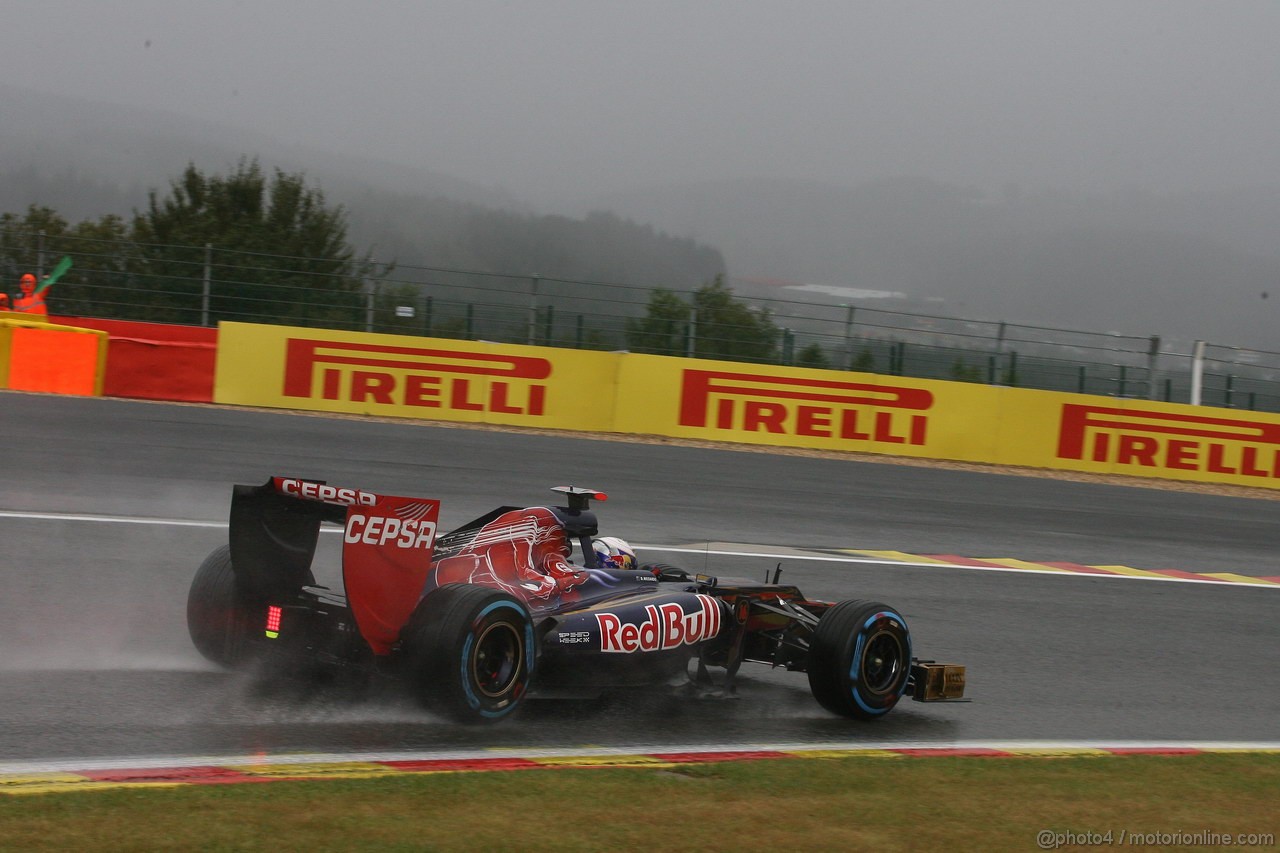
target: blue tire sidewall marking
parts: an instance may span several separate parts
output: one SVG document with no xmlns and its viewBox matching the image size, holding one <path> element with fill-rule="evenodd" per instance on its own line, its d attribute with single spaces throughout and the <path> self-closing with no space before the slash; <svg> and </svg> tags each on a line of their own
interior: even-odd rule
<svg viewBox="0 0 1280 853">
<path fill-rule="evenodd" d="M 467 703 L 472 709 L 477 711 L 483 716 L 493 718 L 504 716 L 514 710 L 518 702 L 513 701 L 501 709 L 489 710 L 482 708 L 480 699 L 472 689 L 469 668 L 470 653 L 476 638 L 474 632 L 468 634 L 463 647 L 460 662 L 460 682 L 463 686 Z M 501 600 L 489 604 L 473 619 L 473 625 L 481 621 L 494 610 L 505 607 L 516 610 L 525 623 L 526 672 L 532 673 L 533 665 L 533 647 L 532 626 L 523 609 L 513 602 Z"/>
<path fill-rule="evenodd" d="M 896 620 L 901 625 L 906 636 L 906 661 L 911 661 L 911 638 L 904 619 L 893 610 L 881 610 L 870 616 L 858 630 L 854 651 L 850 663 L 849 678 L 851 683 L 850 694 L 859 707 L 868 714 L 879 715 L 887 713 L 897 702 L 905 692 L 907 679 L 903 678 L 901 687 L 884 707 L 873 707 L 866 704 L 859 694 L 857 687 L 859 683 L 858 673 L 868 629 L 874 624 L 884 618 Z"/>
</svg>

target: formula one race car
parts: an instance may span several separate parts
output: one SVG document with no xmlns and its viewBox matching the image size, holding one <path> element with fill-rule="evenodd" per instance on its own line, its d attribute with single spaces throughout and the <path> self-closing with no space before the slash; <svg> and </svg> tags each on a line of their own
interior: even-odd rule
<svg viewBox="0 0 1280 853">
<path fill-rule="evenodd" d="M 886 714 L 905 694 L 918 701 L 958 700 L 964 695 L 964 667 L 913 659 L 910 633 L 902 616 L 888 605 L 858 599 L 834 603 L 809 600 L 777 576 L 767 583 L 694 575 L 670 566 L 635 566 L 633 556 L 600 549 L 591 501 L 607 499 L 595 489 L 557 487 L 567 506 L 499 507 L 451 532 L 438 536 L 439 501 L 383 495 L 309 480 L 274 477 L 263 486 L 234 486 L 228 544 L 213 551 L 197 571 L 187 602 L 190 638 L 205 657 L 229 667 L 257 660 L 286 668 L 354 672 L 360 677 L 389 676 L 403 682 L 428 706 L 462 722 L 493 721 L 509 716 L 531 692 L 589 688 L 597 690 L 667 683 L 678 680 L 731 693 L 740 664 L 749 661 L 806 673 L 815 699 L 833 713 L 870 720 Z M 316 584 L 312 566 L 322 522 L 341 526 L 342 594 Z M 576 544 L 581 563 L 569 562 Z"/>
</svg>

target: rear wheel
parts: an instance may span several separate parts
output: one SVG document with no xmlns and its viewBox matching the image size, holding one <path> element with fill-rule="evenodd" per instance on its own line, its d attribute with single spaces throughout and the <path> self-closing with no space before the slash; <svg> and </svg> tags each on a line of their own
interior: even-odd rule
<svg viewBox="0 0 1280 853">
<path fill-rule="evenodd" d="M 461 722 L 493 722 L 508 716 L 524 701 L 536 664 L 532 616 L 525 605 L 512 595 L 494 588 L 469 584 L 449 584 L 431 592 L 421 601 L 406 627 L 403 638 L 411 682 L 422 701 L 429 707 Z"/>
<path fill-rule="evenodd" d="M 892 608 L 877 602 L 850 600 L 835 604 L 822 615 L 811 639 L 807 670 L 812 693 L 819 703 L 829 710 L 840 715 L 863 719 L 874 719 L 884 715 L 895 706 L 905 691 L 911 663 L 911 642 L 905 620 Z"/>
<path fill-rule="evenodd" d="M 228 546 L 224 545 L 211 552 L 198 569 L 190 589 L 187 605 L 187 619 L 189 634 L 197 650 L 207 659 L 227 667 L 234 667 L 246 661 L 253 651 L 251 640 L 255 633 L 251 624 L 251 608 L 245 597 L 237 587 Z"/>
</svg>

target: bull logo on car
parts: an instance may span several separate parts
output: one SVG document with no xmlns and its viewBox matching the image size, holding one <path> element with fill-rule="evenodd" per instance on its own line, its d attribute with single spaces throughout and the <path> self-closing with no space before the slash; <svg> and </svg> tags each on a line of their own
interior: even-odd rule
<svg viewBox="0 0 1280 853">
<path fill-rule="evenodd" d="M 563 525 L 549 508 L 532 507 L 504 513 L 475 531 L 468 542 L 455 552 L 440 559 L 434 566 L 435 582 L 439 585 L 461 582 L 497 586 L 528 602 L 566 601 L 590 576 L 585 570 L 568 562 L 570 550 Z"/>
</svg>

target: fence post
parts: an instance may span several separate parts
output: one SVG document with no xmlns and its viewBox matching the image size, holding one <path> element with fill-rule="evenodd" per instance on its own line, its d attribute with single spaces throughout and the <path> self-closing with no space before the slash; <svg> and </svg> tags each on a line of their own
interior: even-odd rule
<svg viewBox="0 0 1280 853">
<path fill-rule="evenodd" d="M 844 338 L 846 357 L 845 369 L 851 371 L 854 369 L 854 359 L 852 337 L 852 327 L 854 322 L 855 310 L 854 306 L 848 304 L 845 322 Z"/>
<path fill-rule="evenodd" d="M 475 336 L 474 331 L 474 303 L 467 303 L 465 315 L 465 339 L 470 340 L 474 340 Z"/>
<path fill-rule="evenodd" d="M 905 342 L 895 342 L 890 345 L 889 362 L 889 373 L 893 375 L 903 376 L 905 357 Z"/>
<path fill-rule="evenodd" d="M 547 346 L 552 345 L 553 335 L 553 324 L 554 304 L 549 304 L 546 309 L 544 321 L 544 331 L 542 345 Z"/>
<path fill-rule="evenodd" d="M 364 281 L 365 301 L 365 331 L 371 334 L 374 330 L 374 291 L 373 282 L 367 279 Z"/>
<path fill-rule="evenodd" d="M 424 298 L 424 308 L 423 312 L 424 318 L 424 331 L 426 337 L 433 337 L 433 297 L 427 294 Z"/>
<path fill-rule="evenodd" d="M 1198 340 L 1194 342 L 1193 349 L 1191 377 L 1190 404 L 1197 406 L 1201 405 L 1203 386 L 1203 380 L 1205 345 L 1204 341 Z"/>
<path fill-rule="evenodd" d="M 998 325 L 996 345 L 994 357 L 994 380 L 993 384 L 999 385 L 1004 384 L 1003 379 L 1000 372 L 1003 352 L 1003 347 L 1006 330 L 1006 322 L 1000 321 Z"/>
<path fill-rule="evenodd" d="M 696 350 L 697 330 L 697 308 L 695 304 L 691 309 L 690 321 L 687 327 L 685 354 L 686 358 L 693 358 Z"/>
<path fill-rule="evenodd" d="M 46 233 L 44 229 L 40 229 L 37 235 L 37 262 L 35 271 L 37 282 L 42 281 L 45 261 L 45 241 Z"/>
<path fill-rule="evenodd" d="M 792 330 L 784 327 L 782 339 L 782 362 L 786 365 L 792 365 L 794 357 L 794 334 Z"/>
<path fill-rule="evenodd" d="M 528 311 L 526 344 L 530 345 L 534 345 L 536 340 L 537 318 L 537 300 L 539 289 L 540 278 L 536 273 L 531 278 L 530 295 L 530 299 Z"/>
<path fill-rule="evenodd" d="M 1154 400 L 1157 398 L 1157 365 L 1160 348 L 1161 340 L 1159 336 L 1153 335 L 1150 340 L 1150 346 L 1148 356 L 1148 390 L 1147 399 Z"/>
<path fill-rule="evenodd" d="M 209 327 L 209 318 L 211 291 L 211 279 L 212 275 L 211 266 L 211 243 L 205 243 L 204 262 L 202 280 L 201 319 L 201 327 Z"/>
</svg>

